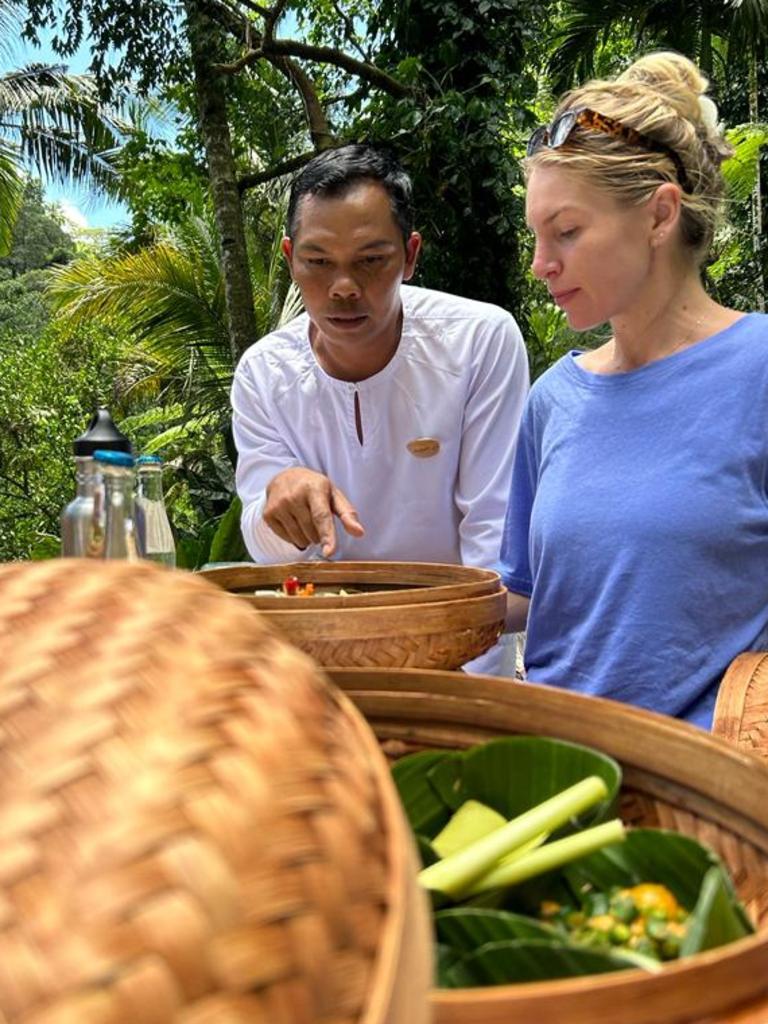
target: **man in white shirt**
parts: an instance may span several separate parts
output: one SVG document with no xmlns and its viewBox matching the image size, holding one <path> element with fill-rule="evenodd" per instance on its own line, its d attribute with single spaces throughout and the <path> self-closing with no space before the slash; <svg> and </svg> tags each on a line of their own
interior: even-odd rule
<svg viewBox="0 0 768 1024">
<path fill-rule="evenodd" d="M 497 566 L 516 435 L 528 384 L 528 364 L 521 336 L 513 317 L 499 307 L 405 284 L 414 273 L 422 238 L 413 229 L 410 178 L 386 151 L 354 144 L 321 153 L 304 168 L 292 187 L 283 250 L 307 312 L 247 349 L 237 368 L 232 391 L 234 437 L 238 448 L 237 487 L 243 503 L 242 530 L 249 553 L 260 564 L 316 558 L 452 562 L 493 568 Z M 499 660 L 485 658 L 484 670 L 499 670 Z"/>
</svg>

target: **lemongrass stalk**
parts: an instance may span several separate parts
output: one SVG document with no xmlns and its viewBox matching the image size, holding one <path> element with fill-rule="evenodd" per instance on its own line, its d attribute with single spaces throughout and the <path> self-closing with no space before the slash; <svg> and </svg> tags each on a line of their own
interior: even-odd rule
<svg viewBox="0 0 768 1024">
<path fill-rule="evenodd" d="M 500 863 L 484 875 L 476 879 L 463 895 L 472 896 L 495 889 L 509 887 L 564 865 L 598 850 L 607 845 L 622 841 L 625 837 L 625 829 L 620 819 L 615 819 L 545 845 L 510 863 Z"/>
<path fill-rule="evenodd" d="M 590 776 L 534 807 L 463 849 L 423 869 L 419 875 L 419 881 L 424 888 L 456 898 L 470 887 L 475 880 L 489 872 L 500 859 L 543 832 L 552 832 L 577 814 L 605 798 L 608 792 L 605 782 L 597 776 Z"/>
</svg>

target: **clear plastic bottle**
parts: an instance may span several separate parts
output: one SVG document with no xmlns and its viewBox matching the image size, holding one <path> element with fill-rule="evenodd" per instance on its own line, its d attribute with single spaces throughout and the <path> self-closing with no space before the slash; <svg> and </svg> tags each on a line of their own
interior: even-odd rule
<svg viewBox="0 0 768 1024">
<path fill-rule="evenodd" d="M 139 552 L 137 548 L 134 523 L 134 503 L 133 496 L 135 460 L 131 454 L 117 451 L 96 450 L 93 457 L 103 485 L 102 500 L 99 491 L 95 491 L 95 536 L 99 539 L 103 537 L 102 557 L 108 559 L 126 559 L 132 561 L 139 561 Z"/>
<path fill-rule="evenodd" d="M 131 452 L 131 442 L 115 425 L 108 410 L 102 407 L 94 413 L 85 432 L 75 439 L 73 447 L 76 481 L 76 496 L 64 509 L 61 516 L 62 557 L 101 557 L 103 553 L 103 538 L 98 533 L 95 504 L 96 492 L 100 490 L 101 482 L 93 460 L 93 453 L 97 450 Z"/>
<path fill-rule="evenodd" d="M 139 547 L 143 558 L 172 567 L 176 565 L 175 543 L 164 500 L 162 477 L 163 462 L 159 456 L 149 455 L 142 455 L 136 461 L 137 473 L 136 518 Z"/>
</svg>

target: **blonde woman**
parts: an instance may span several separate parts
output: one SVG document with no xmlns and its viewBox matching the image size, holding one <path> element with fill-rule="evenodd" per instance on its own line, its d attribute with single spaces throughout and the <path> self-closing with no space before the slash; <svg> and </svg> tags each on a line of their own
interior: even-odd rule
<svg viewBox="0 0 768 1024">
<path fill-rule="evenodd" d="M 525 406 L 502 548 L 503 575 L 510 592 L 508 628 L 527 626 L 526 675 L 531 680 L 633 703 L 709 728 L 719 680 L 738 652 L 768 646 L 768 317 L 722 307 L 702 287 L 701 266 L 710 246 L 724 189 L 720 166 L 728 151 L 704 77 L 690 60 L 671 52 L 643 57 L 614 80 L 590 82 L 563 97 L 551 123 L 533 132 L 526 161 L 528 224 L 535 237 L 534 271 L 577 331 L 609 322 L 613 337 L 596 350 L 570 352 L 537 381 Z"/>
</svg>

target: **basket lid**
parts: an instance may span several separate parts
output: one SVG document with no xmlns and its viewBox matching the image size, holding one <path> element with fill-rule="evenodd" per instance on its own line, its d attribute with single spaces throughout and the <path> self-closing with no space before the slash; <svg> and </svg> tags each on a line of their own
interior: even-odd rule
<svg viewBox="0 0 768 1024">
<path fill-rule="evenodd" d="M 309 659 L 273 634 L 252 609 L 192 575 L 137 563 L 63 560 L 0 567 L 0 777 L 5 855 L 1 860 L 0 1016 L 11 1024 L 114 1024 L 119 1021 L 237 1024 L 421 1024 L 426 1021 L 430 973 L 428 924 L 422 894 L 416 892 L 413 852 L 384 759 L 366 723 Z M 106 606 L 113 626 L 107 635 L 100 627 Z M 400 969 L 407 944 L 410 962 Z"/>
</svg>

